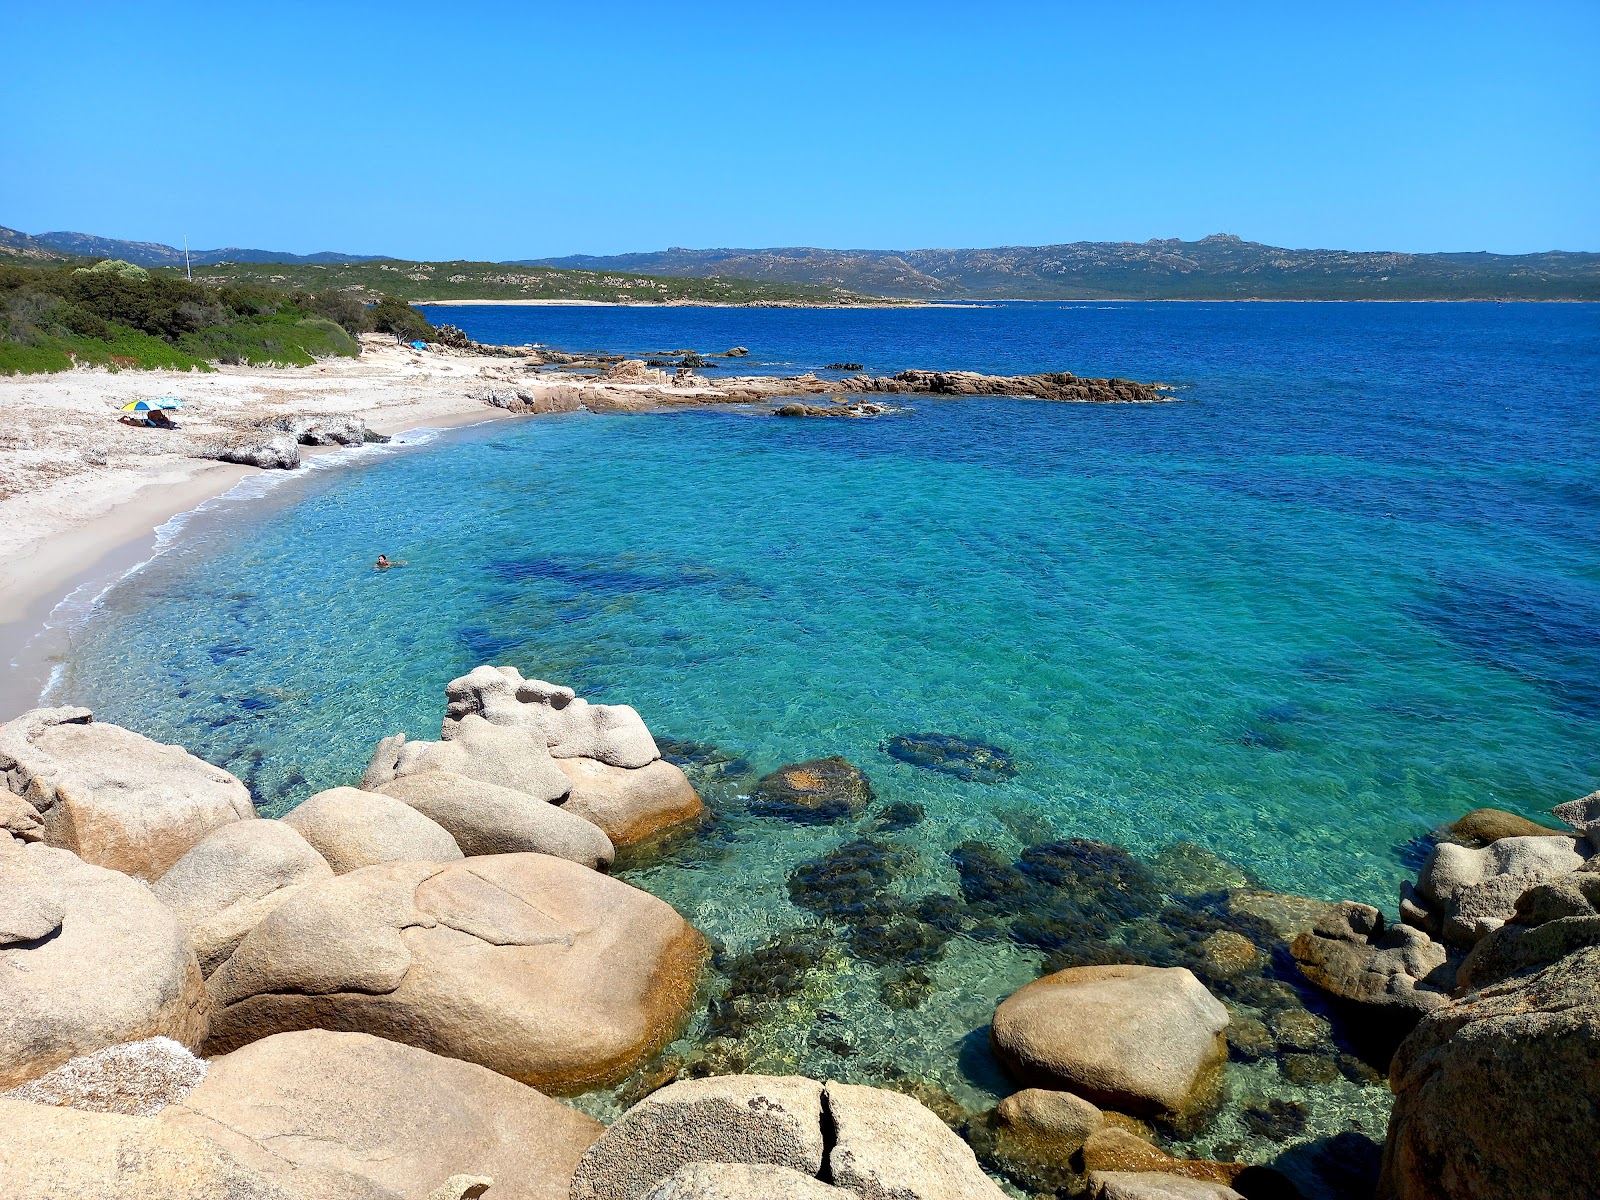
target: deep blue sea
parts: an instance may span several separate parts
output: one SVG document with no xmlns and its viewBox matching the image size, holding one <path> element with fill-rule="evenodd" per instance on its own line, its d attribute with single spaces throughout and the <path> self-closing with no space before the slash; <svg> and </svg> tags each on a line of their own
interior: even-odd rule
<svg viewBox="0 0 1600 1200">
<path fill-rule="evenodd" d="M 918 399 L 905 415 L 863 421 L 789 421 L 743 410 L 538 418 L 473 427 L 284 480 L 264 499 L 216 504 L 102 602 L 52 694 L 231 767 L 272 811 L 358 775 L 380 735 L 437 736 L 444 682 L 482 662 L 509 663 L 599 700 L 633 703 L 657 735 L 715 746 L 721 766 L 697 774 L 721 819 L 699 845 L 630 872 L 736 953 L 814 918 L 790 899 L 792 869 L 866 833 L 906 848 L 894 894 L 960 893 L 951 848 L 975 840 L 1007 856 L 1049 839 L 1078 838 L 1124 846 L 1144 865 L 1209 849 L 1268 889 L 1393 905 L 1428 829 L 1481 805 L 1535 815 L 1600 785 L 1600 316 L 1596 306 L 1460 304 L 1046 304 L 889 310 L 493 307 L 431 310 L 479 339 L 633 353 L 750 348 L 719 370 L 793 372 L 850 360 L 878 373 L 913 367 L 1110 374 L 1177 385 L 1177 404 L 1116 406 Z M 816 1015 L 975 1104 L 1001 1090 L 978 1046 L 994 1002 L 1039 970 L 1042 944 L 958 936 L 931 965 L 932 993 L 909 1010 L 881 1002 L 870 961 L 845 956 L 801 1020 L 768 1030 L 761 1064 L 845 1071 L 815 1048 Z M 749 780 L 780 765 L 835 753 L 865 768 L 881 800 L 922 806 L 911 827 L 789 825 L 743 812 Z M 890 736 L 928 731 L 984 740 L 1011 753 L 1018 773 L 1000 782 L 971 782 L 894 760 L 880 748 Z M 1235 1089 L 1319 1099 L 1301 1136 L 1382 1126 L 1382 1087 L 1295 1091 L 1268 1063 L 1239 1066 Z M 1222 1149 L 1264 1154 L 1260 1129 L 1233 1122 Z M 379 550 L 410 564 L 384 575 L 369 568 Z"/>
</svg>

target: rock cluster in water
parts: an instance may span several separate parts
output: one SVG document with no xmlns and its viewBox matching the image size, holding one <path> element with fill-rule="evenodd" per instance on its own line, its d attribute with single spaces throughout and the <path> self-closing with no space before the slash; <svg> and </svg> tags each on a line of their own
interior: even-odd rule
<svg viewBox="0 0 1600 1200">
<path fill-rule="evenodd" d="M 670 742 L 671 763 L 631 707 L 599 705 L 509 668 L 482 667 L 450 683 L 439 741 L 383 738 L 359 787 L 324 790 L 280 820 L 257 819 L 244 786 L 222 769 L 71 708 L 35 710 L 0 730 L 0 1097 L 7 1194 L 49 1197 L 191 1195 L 442 1200 L 479 1195 L 580 1200 L 711 1200 L 739 1196 L 996 1200 L 985 1167 L 1037 1195 L 1245 1200 L 1296 1195 L 1286 1177 L 1234 1158 L 1170 1156 L 1155 1141 L 1204 1129 L 1218 1111 L 1225 1062 L 1268 1063 L 1303 1085 L 1375 1079 L 1362 1056 L 1388 1062 L 1395 1103 L 1377 1187 L 1383 1200 L 1600 1195 L 1600 1172 L 1573 1147 L 1597 1131 L 1600 1065 L 1600 793 L 1555 810 L 1570 832 L 1479 809 L 1441 833 L 1391 924 L 1374 908 L 1263 893 L 1239 869 L 1181 842 L 1148 863 L 1115 846 L 1076 837 L 1033 841 L 1016 854 L 973 840 L 948 851 L 959 894 L 909 888 L 922 851 L 897 836 L 925 819 L 918 805 L 881 802 L 865 772 L 839 756 L 792 764 L 754 782 L 746 802 L 753 817 L 854 829 L 789 872 L 789 898 L 812 919 L 738 955 L 715 947 L 713 977 L 702 978 L 706 941 L 668 904 L 604 874 L 618 851 L 701 823 L 701 801 L 680 766 L 735 778 L 747 765 L 706 745 Z M 843 1059 L 859 1052 L 813 1000 L 813 981 L 850 961 L 876 974 L 885 1004 L 909 1011 L 929 1001 L 936 967 L 956 939 L 1039 951 L 1044 973 L 997 1005 L 988 1040 L 1018 1088 L 990 1112 L 971 1112 L 939 1088 L 902 1076 L 893 1091 L 804 1074 L 750 1074 L 752 1048 L 773 1023 L 807 1022 L 810 1042 Z M 885 745 L 900 760 L 984 784 L 1015 770 L 1005 751 L 970 739 L 919 733 Z M 1322 1176 L 1358 1193 L 1377 1176 L 1377 1147 L 1350 1133 L 1321 1147 Z M 1244 1103 L 1239 1116 L 1252 1134 L 1283 1142 L 1306 1128 L 1305 1106 L 1277 1096 Z M 628 1110 L 610 1129 L 550 1097 L 620 1082 Z M 691 1057 L 657 1056 L 704 1002 L 704 1043 Z M 716 855 L 716 823 L 685 853 Z"/>
</svg>

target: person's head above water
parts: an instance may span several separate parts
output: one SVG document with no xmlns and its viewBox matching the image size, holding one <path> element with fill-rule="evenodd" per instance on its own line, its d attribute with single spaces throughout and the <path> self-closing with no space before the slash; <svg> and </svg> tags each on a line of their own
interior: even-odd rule
<svg viewBox="0 0 1600 1200">
<path fill-rule="evenodd" d="M 375 569 L 384 569 L 394 564 L 385 555 L 380 553 L 374 565 Z"/>
</svg>

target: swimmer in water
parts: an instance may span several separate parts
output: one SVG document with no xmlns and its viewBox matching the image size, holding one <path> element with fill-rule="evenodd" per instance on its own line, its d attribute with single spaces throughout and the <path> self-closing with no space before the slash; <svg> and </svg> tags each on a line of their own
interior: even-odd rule
<svg viewBox="0 0 1600 1200">
<path fill-rule="evenodd" d="M 407 565 L 404 561 L 399 561 L 389 560 L 385 554 L 380 554 L 374 564 L 373 569 L 382 571 L 390 569 L 391 567 Z"/>
</svg>

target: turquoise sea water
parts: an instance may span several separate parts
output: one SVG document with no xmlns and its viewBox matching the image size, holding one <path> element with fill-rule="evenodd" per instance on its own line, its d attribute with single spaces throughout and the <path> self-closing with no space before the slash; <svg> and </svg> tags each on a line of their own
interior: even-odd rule
<svg viewBox="0 0 1600 1200">
<path fill-rule="evenodd" d="M 906 850 L 887 895 L 962 894 L 951 848 L 976 840 L 1006 857 L 1059 837 L 1114 843 L 1149 863 L 1178 841 L 1212 850 L 1270 889 L 1392 905 L 1422 833 L 1474 806 L 1493 805 L 1535 816 L 1600 784 L 1600 336 L 1600 314 L 1585 306 L 1279 305 L 1024 305 L 915 311 L 451 309 L 433 313 L 486 340 L 536 340 L 572 350 L 752 349 L 736 370 L 798 371 L 848 359 L 878 371 L 920 366 L 1111 373 L 1178 384 L 1181 403 L 1139 408 L 917 399 L 910 414 L 870 421 L 786 421 L 735 411 L 546 418 L 481 426 L 281 483 L 266 499 L 201 514 L 88 618 L 53 694 L 231 767 L 271 812 L 358 775 L 380 735 L 437 736 L 444 682 L 481 662 L 510 663 L 598 700 L 633 703 L 658 736 L 706 744 L 734 763 L 690 765 L 721 819 L 697 841 L 630 873 L 737 954 L 814 918 L 790 900 L 792 868 L 863 835 Z M 915 1009 L 882 1003 L 871 956 L 845 956 L 810 984 L 794 1020 L 767 1022 L 756 1062 L 881 1077 L 888 1059 L 978 1105 L 1003 1089 L 980 1045 L 994 1002 L 1038 971 L 1046 946 L 978 932 L 940 947 L 930 992 Z M 797 826 L 744 811 L 751 779 L 787 762 L 840 753 L 868 772 L 880 801 L 922 806 L 915 823 Z M 974 783 L 893 760 L 881 747 L 890 736 L 931 731 L 980 739 L 1008 750 L 1019 768 L 1009 780 Z M 1301 1138 L 1382 1125 L 1382 1088 L 1295 1089 L 1266 1061 L 1236 1067 L 1235 1091 L 1318 1098 Z M 1277 1141 L 1233 1116 L 1195 1145 L 1265 1156 Z M 833 1022 L 851 1055 L 818 1048 L 818 1020 Z M 410 564 L 385 575 L 369 569 L 379 550 Z"/>
</svg>

